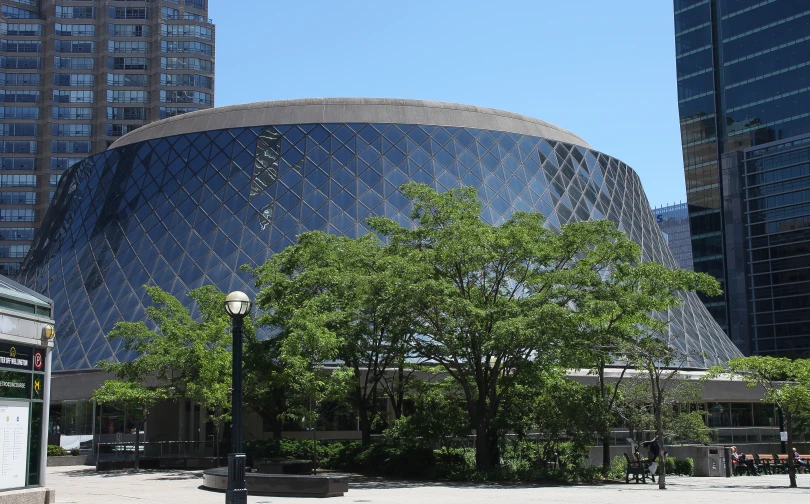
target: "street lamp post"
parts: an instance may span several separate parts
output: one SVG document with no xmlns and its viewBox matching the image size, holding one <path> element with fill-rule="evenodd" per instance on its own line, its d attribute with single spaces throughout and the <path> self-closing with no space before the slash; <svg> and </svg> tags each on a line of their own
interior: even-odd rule
<svg viewBox="0 0 810 504">
<path fill-rule="evenodd" d="M 250 312 L 251 304 L 249 297 L 241 291 L 234 291 L 227 295 L 224 305 L 226 311 L 232 320 L 232 335 L 233 339 L 232 350 L 232 443 L 231 452 L 228 456 L 228 485 L 226 495 L 226 504 L 247 504 L 247 491 L 245 478 L 246 468 L 246 456 L 242 451 L 242 333 L 243 319 Z"/>
</svg>

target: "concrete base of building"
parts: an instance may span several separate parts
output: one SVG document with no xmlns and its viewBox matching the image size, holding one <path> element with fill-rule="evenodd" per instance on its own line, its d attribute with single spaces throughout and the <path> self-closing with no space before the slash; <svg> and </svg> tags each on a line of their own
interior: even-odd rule
<svg viewBox="0 0 810 504">
<path fill-rule="evenodd" d="M 83 455 L 73 456 L 67 455 L 69 456 L 49 456 L 47 459 L 47 466 L 50 467 L 74 466 L 89 465 L 94 465 L 94 463 L 92 455 Z"/>
<path fill-rule="evenodd" d="M 4 504 L 51 504 L 56 503 L 56 494 L 55 490 L 46 488 L 30 488 L 32 489 L 12 490 L 13 491 L 0 492 L 0 500 Z"/>
</svg>

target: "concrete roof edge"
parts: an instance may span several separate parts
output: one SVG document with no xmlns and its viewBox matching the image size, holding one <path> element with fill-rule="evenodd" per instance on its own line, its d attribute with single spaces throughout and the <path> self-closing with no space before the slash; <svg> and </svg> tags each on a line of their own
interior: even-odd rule
<svg viewBox="0 0 810 504">
<path fill-rule="evenodd" d="M 162 137 L 221 129 L 270 125 L 349 122 L 358 123 L 364 122 L 414 124 L 482 129 L 522 134 L 562 141 L 589 148 L 589 144 L 576 134 L 553 124 L 531 117 L 495 109 L 452 103 L 419 100 L 368 98 L 312 98 L 304 99 L 258 102 L 200 110 L 153 122 L 123 136 L 111 145 L 110 149 Z"/>
</svg>

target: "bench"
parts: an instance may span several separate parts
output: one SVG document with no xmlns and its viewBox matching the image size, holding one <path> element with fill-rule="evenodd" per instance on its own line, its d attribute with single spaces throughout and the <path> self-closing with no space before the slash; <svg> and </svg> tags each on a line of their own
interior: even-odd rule
<svg viewBox="0 0 810 504">
<path fill-rule="evenodd" d="M 649 477 L 655 483 L 655 477 L 650 471 L 648 461 L 633 461 L 628 454 L 624 453 L 627 464 L 626 479 L 626 483 L 629 483 L 631 474 L 637 484 L 639 481 L 639 477 L 641 477 L 641 482 L 646 484 L 646 478 Z"/>
</svg>

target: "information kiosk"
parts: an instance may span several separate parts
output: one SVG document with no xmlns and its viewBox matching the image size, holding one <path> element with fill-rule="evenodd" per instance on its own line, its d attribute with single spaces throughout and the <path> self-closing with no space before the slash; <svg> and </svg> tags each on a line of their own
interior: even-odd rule
<svg viewBox="0 0 810 504">
<path fill-rule="evenodd" d="M 54 344 L 53 311 L 52 301 L 0 275 L 0 502 L 4 493 L 30 489 L 39 493 L 45 484 L 48 412 L 51 366 L 51 350 Z"/>
</svg>

